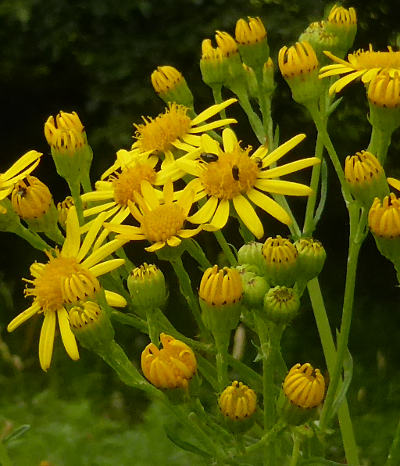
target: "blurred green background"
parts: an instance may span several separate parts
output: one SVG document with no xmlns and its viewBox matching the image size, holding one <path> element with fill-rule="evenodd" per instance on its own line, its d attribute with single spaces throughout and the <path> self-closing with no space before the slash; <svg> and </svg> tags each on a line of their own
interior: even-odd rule
<svg viewBox="0 0 400 466">
<path fill-rule="evenodd" d="M 118 149 L 131 147 L 134 122 L 139 123 L 142 115 L 156 116 L 165 107 L 152 90 L 150 74 L 159 65 L 173 65 L 183 72 L 195 96 L 195 107 L 199 111 L 212 104 L 211 91 L 202 83 L 198 64 L 202 39 L 212 37 L 216 29 L 232 33 L 239 17 L 260 16 L 267 28 L 271 54 L 274 61 L 281 46 L 292 44 L 311 21 L 319 20 L 333 4 L 322 1 L 240 0 L 178 0 L 152 1 L 94 0 L 70 2 L 66 0 L 1 0 L 0 6 L 0 97 L 2 154 L 0 158 L 0 172 L 27 150 L 35 149 L 46 154 L 35 174 L 48 183 L 57 202 L 67 194 L 66 182 L 54 175 L 53 163 L 43 133 L 43 125 L 48 116 L 59 111 L 77 111 L 86 128 L 95 155 L 93 180 L 112 162 Z M 106 366 L 82 349 L 80 362 L 70 362 L 57 341 L 53 366 L 46 375 L 40 369 L 36 358 L 40 318 L 8 335 L 4 330 L 8 322 L 28 305 L 24 298 L 22 277 L 28 277 L 29 264 L 44 257 L 10 234 L 3 234 L 0 263 L 0 432 L 28 423 L 32 429 L 11 445 L 10 455 L 18 466 L 38 465 L 42 459 L 58 466 L 87 465 L 181 465 L 197 461 L 192 455 L 180 452 L 164 436 L 162 423 L 169 422 L 158 406 L 152 405 L 139 393 L 125 388 Z M 355 372 L 349 395 L 365 465 L 381 465 L 400 411 L 400 385 L 399 366 L 400 338 L 399 291 L 392 265 L 378 255 L 372 238 L 368 238 L 361 253 L 350 347 L 354 360 Z M 320 278 L 333 328 L 339 324 L 346 260 L 347 217 L 336 179 L 331 176 L 327 206 L 315 236 L 322 241 L 328 251 L 328 260 Z M 368 146 L 370 127 L 366 118 L 367 105 L 362 85 L 355 84 L 342 92 L 345 98 L 330 123 L 331 135 L 341 159 Z M 354 48 L 366 48 L 371 42 L 377 50 L 397 44 L 399 29 L 395 1 L 365 2 L 359 0 L 343 4 L 357 8 L 358 32 Z M 304 299 L 304 312 L 286 332 L 283 348 L 288 365 L 301 361 L 309 361 L 324 369 L 324 362 L 310 306 Z M 315 133 L 313 126 L 304 110 L 291 100 L 288 87 L 277 73 L 278 88 L 273 103 L 273 117 L 279 126 L 282 141 L 302 131 L 308 136 L 301 149 L 303 155 L 312 155 Z M 133 330 L 117 327 L 117 338 L 136 362 L 148 339 Z M 387 174 L 400 177 L 398 131 L 390 148 Z M 192 321 L 176 307 L 167 311 L 169 318 L 182 330 L 193 335 Z M 247 143 L 255 143 L 244 115 L 238 115 L 241 121 L 239 135 Z M 271 222 L 271 235 L 284 232 Z M 295 206 L 301 215 L 304 203 L 297 202 Z M 249 362 L 254 355 L 250 347 L 247 356 Z M 340 459 L 341 451 L 332 451 L 333 456 Z"/>
</svg>

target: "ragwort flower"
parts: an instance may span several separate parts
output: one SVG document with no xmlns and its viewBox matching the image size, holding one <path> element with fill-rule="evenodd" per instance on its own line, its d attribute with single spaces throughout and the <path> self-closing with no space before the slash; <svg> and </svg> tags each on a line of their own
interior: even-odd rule
<svg viewBox="0 0 400 466">
<path fill-rule="evenodd" d="M 39 358 L 42 369 L 46 371 L 51 364 L 57 317 L 62 340 L 68 355 L 74 360 L 80 359 L 75 337 L 71 330 L 68 312 L 69 305 L 74 305 L 83 300 L 95 298 L 101 287 L 97 277 L 115 269 L 124 263 L 124 259 L 115 259 L 103 260 L 123 245 L 124 241 L 120 239 L 116 239 L 91 252 L 89 252 L 104 220 L 101 214 L 93 224 L 82 243 L 78 219 L 75 207 L 71 207 L 68 212 L 66 227 L 66 239 L 60 251 L 56 250 L 54 255 L 47 251 L 48 263 L 32 263 L 30 270 L 33 280 L 24 279 L 32 286 L 25 289 L 25 295 L 34 297 L 33 304 L 10 322 L 7 328 L 10 333 L 35 314 L 44 314 L 44 319 L 39 340 Z M 125 299 L 113 292 L 105 290 L 105 298 L 110 305 L 122 307 L 126 305 Z"/>
<path fill-rule="evenodd" d="M 187 186 L 196 191 L 196 201 L 206 197 L 207 201 L 196 213 L 188 218 L 190 222 L 203 225 L 210 221 L 210 225 L 203 228 L 222 229 L 227 224 L 231 204 L 248 229 L 258 238 L 262 237 L 264 233 L 263 226 L 252 205 L 253 203 L 286 225 L 291 225 L 291 219 L 286 210 L 265 193 L 301 196 L 311 194 L 311 189 L 305 185 L 276 178 L 316 164 L 321 162 L 315 157 L 299 160 L 273 168 L 268 168 L 304 139 L 304 134 L 297 135 L 267 155 L 268 148 L 262 144 L 250 157 L 251 146 L 243 149 L 240 145 L 234 132 L 230 129 L 224 129 L 223 134 L 223 149 L 217 142 L 207 135 L 203 135 L 202 146 L 204 152 L 200 158 L 193 158 L 193 154 L 188 154 L 175 162 L 178 166 L 195 177 Z"/>
<path fill-rule="evenodd" d="M 134 124 L 136 129 L 135 138 L 136 140 L 132 146 L 133 150 L 146 153 L 152 153 L 156 155 L 164 154 L 166 163 L 174 161 L 173 149 L 179 149 L 189 152 L 195 147 L 199 147 L 201 134 L 216 128 L 219 128 L 232 123 L 236 123 L 236 120 L 231 118 L 224 119 L 220 119 L 207 123 L 206 121 L 217 114 L 237 100 L 233 98 L 222 103 L 211 106 L 192 119 L 188 114 L 189 108 L 175 103 L 170 103 L 164 113 L 160 114 L 154 119 L 150 117 L 143 117 L 144 124 Z"/>
<path fill-rule="evenodd" d="M 194 191 L 188 186 L 181 192 L 177 201 L 174 201 L 174 191 L 172 182 L 170 179 L 165 185 L 163 191 L 163 199 L 160 200 L 159 192 L 147 181 L 143 181 L 141 185 L 141 194 L 136 193 L 135 197 L 137 205 L 129 201 L 128 203 L 130 211 L 135 219 L 139 222 L 140 226 L 118 225 L 114 223 L 105 224 L 106 228 L 119 234 L 118 238 L 122 238 L 126 241 L 133 240 L 142 240 L 146 239 L 154 244 L 144 249 L 150 252 L 158 250 L 167 245 L 173 247 L 179 246 L 183 238 L 189 238 L 197 234 L 203 228 L 200 226 L 194 229 L 184 229 L 184 224 L 194 200 Z"/>
<path fill-rule="evenodd" d="M 383 71 L 392 76 L 400 71 L 400 51 L 393 51 L 389 45 L 387 51 L 374 51 L 371 44 L 368 50 L 361 49 L 347 56 L 347 61 L 339 58 L 328 51 L 324 53 L 336 63 L 321 68 L 320 78 L 345 74 L 330 87 L 329 93 L 331 94 L 340 92 L 343 88 L 356 79 L 360 78 L 364 84 L 367 84 Z"/>
</svg>

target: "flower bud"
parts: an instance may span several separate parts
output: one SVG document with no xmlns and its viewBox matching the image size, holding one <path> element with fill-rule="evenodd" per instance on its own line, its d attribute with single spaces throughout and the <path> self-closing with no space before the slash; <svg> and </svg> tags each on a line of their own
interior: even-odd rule
<svg viewBox="0 0 400 466">
<path fill-rule="evenodd" d="M 297 250 L 291 241 L 278 235 L 276 238 L 271 237 L 267 239 L 262 247 L 262 252 L 264 259 L 264 275 L 271 286 L 281 285 L 288 286 L 293 286 L 296 280 L 297 274 L 297 262 L 298 254 Z"/>
<path fill-rule="evenodd" d="M 264 311 L 267 319 L 277 324 L 288 324 L 297 314 L 300 307 L 300 299 L 298 293 L 294 288 L 288 288 L 284 286 L 277 286 L 273 288 L 270 288 L 264 298 Z"/>
<path fill-rule="evenodd" d="M 175 68 L 171 66 L 159 66 L 151 75 L 151 80 L 153 87 L 156 92 L 165 103 L 174 102 L 185 106 L 189 108 L 193 108 L 193 95 L 189 88 L 183 75 Z"/>
<path fill-rule="evenodd" d="M 345 164 L 345 177 L 354 198 L 360 202 L 364 207 L 369 208 L 375 197 L 382 198 L 389 194 L 389 190 L 384 171 L 382 166 L 374 155 L 366 151 L 356 152 L 356 155 L 346 157 Z"/>
<path fill-rule="evenodd" d="M 334 5 L 329 14 L 326 23 L 326 27 L 327 31 L 337 36 L 339 40 L 338 47 L 340 51 L 339 56 L 343 58 L 347 51 L 352 47 L 357 30 L 357 18 L 355 9 L 351 7 L 347 9 L 341 6 Z"/>
<path fill-rule="evenodd" d="M 319 369 L 315 369 L 308 363 L 303 364 L 297 363 L 290 370 L 283 383 L 283 392 L 286 398 L 285 403 L 280 408 L 282 417 L 290 424 L 295 425 L 299 425 L 304 423 L 313 416 L 315 411 L 313 409 L 321 404 L 325 395 L 325 381 Z"/>
<path fill-rule="evenodd" d="M 294 243 L 294 244 L 298 252 L 298 277 L 306 282 L 307 282 L 319 275 L 324 265 L 326 257 L 326 252 L 321 242 L 312 238 L 301 238 Z"/>
<path fill-rule="evenodd" d="M 326 25 L 326 21 L 312 22 L 299 37 L 299 42 L 308 42 L 314 50 L 320 66 L 326 65 L 331 62 L 328 57 L 322 52 L 329 51 L 336 56 L 342 52 L 339 49 L 339 38 L 334 34 L 327 31 Z"/>
<path fill-rule="evenodd" d="M 267 95 L 272 95 L 276 87 L 274 76 L 275 67 L 273 62 L 271 58 L 267 58 L 269 59 L 264 63 L 262 73 L 262 85 L 263 93 Z"/>
<path fill-rule="evenodd" d="M 298 103 L 307 105 L 318 100 L 324 89 L 324 83 L 319 79 L 318 74 L 319 64 L 315 53 L 311 45 L 307 42 L 297 42 L 294 46 L 281 48 L 278 57 L 278 62 L 280 70 L 283 76 L 291 89 L 293 99 Z"/>
<path fill-rule="evenodd" d="M 255 18 L 249 17 L 247 21 L 243 19 L 239 19 L 236 24 L 235 33 L 235 37 L 238 44 L 240 54 L 243 62 L 255 70 L 260 70 L 269 57 L 269 48 L 267 40 L 267 33 L 263 24 L 260 18 Z"/>
<path fill-rule="evenodd" d="M 69 311 L 69 318 L 71 327 L 74 333 L 81 345 L 90 350 L 101 353 L 114 338 L 114 330 L 107 314 L 96 302 L 86 301 L 72 307 Z"/>
<path fill-rule="evenodd" d="M 241 302 L 243 295 L 243 288 L 239 272 L 235 269 L 224 267 L 221 269 L 216 265 L 207 269 L 204 273 L 200 284 L 199 293 L 199 299 L 202 312 L 203 321 L 207 328 L 213 332 L 223 332 L 234 329 L 238 325 L 241 308 Z"/>
<path fill-rule="evenodd" d="M 159 388 L 166 389 L 179 388 L 188 389 L 188 383 L 195 373 L 197 368 L 197 362 L 194 354 L 190 347 L 181 341 L 175 339 L 164 333 L 160 333 L 160 340 L 163 347 L 164 348 L 160 349 L 152 343 L 146 346 L 141 356 L 141 365 L 143 373 L 150 383 Z"/>
<path fill-rule="evenodd" d="M 68 196 L 64 199 L 65 200 L 58 203 L 57 204 L 58 218 L 58 222 L 65 231 L 66 228 L 66 221 L 69 208 L 74 205 L 74 201 L 72 197 L 73 196 Z"/>
<path fill-rule="evenodd" d="M 263 273 L 265 266 L 265 261 L 262 252 L 263 244 L 255 241 L 246 244 L 241 247 L 238 252 L 238 263 L 241 265 L 250 265 L 255 267 L 254 272 L 261 274 Z"/>
<path fill-rule="evenodd" d="M 259 276 L 254 273 L 250 272 L 246 272 L 241 274 L 243 290 L 243 304 L 250 309 L 262 306 L 265 294 L 267 293 L 269 286 L 265 278 Z"/>
<path fill-rule="evenodd" d="M 244 431 L 251 427 L 253 422 L 248 422 L 249 418 L 251 418 L 257 408 L 257 397 L 255 392 L 241 382 L 235 381 L 220 394 L 218 403 L 222 414 L 224 415 L 228 422 L 228 426 L 232 428 L 233 431 Z"/>
<path fill-rule="evenodd" d="M 367 95 L 369 103 L 370 112 L 369 119 L 371 125 L 378 128 L 385 133 L 391 133 L 400 126 L 400 73 L 395 71 L 393 75 L 383 71 L 371 80 L 368 85 Z"/>
<path fill-rule="evenodd" d="M 257 99 L 259 95 L 258 85 L 256 76 L 253 69 L 244 63 L 243 62 L 244 75 L 246 80 L 247 86 L 247 92 L 250 98 Z"/>
<path fill-rule="evenodd" d="M 140 309 L 153 309 L 162 307 L 165 305 L 167 298 L 167 294 L 165 280 L 163 273 L 157 266 L 145 263 L 144 264 L 132 270 L 127 279 L 127 285 L 132 301 L 132 307 Z"/>
</svg>

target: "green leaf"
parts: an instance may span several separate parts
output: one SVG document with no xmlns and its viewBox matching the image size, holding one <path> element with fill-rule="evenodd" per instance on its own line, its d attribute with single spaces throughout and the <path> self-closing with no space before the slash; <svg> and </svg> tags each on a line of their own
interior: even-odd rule
<svg viewBox="0 0 400 466">
<path fill-rule="evenodd" d="M 165 431 L 167 436 L 170 441 L 180 448 L 184 450 L 206 458 L 212 458 L 212 457 L 209 453 L 190 443 L 180 438 L 179 437 L 176 432 L 174 432 L 171 428 L 164 426 Z"/>
<path fill-rule="evenodd" d="M 17 428 L 8 436 L 4 438 L 3 442 L 6 444 L 15 440 L 22 436 L 27 431 L 31 428 L 31 426 L 27 424 L 24 424 Z"/>
</svg>

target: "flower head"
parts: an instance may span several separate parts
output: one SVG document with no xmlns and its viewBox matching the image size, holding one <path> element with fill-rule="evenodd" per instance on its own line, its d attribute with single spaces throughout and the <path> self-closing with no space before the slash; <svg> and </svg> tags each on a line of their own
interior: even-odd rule
<svg viewBox="0 0 400 466">
<path fill-rule="evenodd" d="M 297 276 L 297 265 L 298 253 L 296 248 L 290 240 L 277 235 L 277 237 L 268 237 L 262 248 L 262 253 L 265 260 L 263 273 L 272 286 L 279 285 L 284 285 L 291 286 L 295 283 Z"/>
<path fill-rule="evenodd" d="M 243 295 L 243 289 L 239 271 L 227 267 L 219 268 L 215 265 L 207 269 L 204 273 L 200 284 L 199 293 L 199 297 L 210 305 L 217 307 L 227 305 L 234 304 L 240 301 Z"/>
<path fill-rule="evenodd" d="M 235 37 L 237 42 L 241 45 L 248 45 L 257 43 L 262 41 L 266 38 L 267 34 L 266 30 L 262 21 L 259 17 L 255 18 L 249 17 L 247 21 L 241 18 L 237 21 L 235 31 Z"/>
<path fill-rule="evenodd" d="M 343 56 L 349 49 L 352 45 L 357 31 L 357 18 L 355 9 L 351 7 L 352 8 L 347 9 L 341 6 L 334 5 L 331 10 L 325 23 L 327 31 L 336 35 L 339 39 L 338 46 L 340 55 Z"/>
<path fill-rule="evenodd" d="M 33 150 L 28 152 L 24 155 L 17 161 L 7 170 L 3 173 L 0 173 L 0 200 L 4 199 L 11 193 L 13 189 L 15 184 L 19 181 L 23 179 L 33 171 L 39 163 L 42 153 Z"/>
<path fill-rule="evenodd" d="M 21 218 L 27 220 L 42 217 L 50 208 L 53 203 L 51 194 L 47 186 L 34 176 L 28 175 L 26 178 L 16 183 L 12 192 L 11 199 L 13 208 Z"/>
<path fill-rule="evenodd" d="M 197 177 L 187 185 L 196 191 L 198 200 L 205 197 L 207 201 L 195 214 L 189 217 L 189 221 L 198 224 L 203 224 L 204 228 L 220 229 L 224 227 L 228 220 L 231 203 L 248 229 L 259 239 L 265 234 L 262 224 L 251 203 L 256 205 L 283 223 L 289 225 L 291 220 L 287 212 L 264 192 L 299 196 L 311 194 L 311 189 L 303 184 L 273 179 L 316 164 L 320 161 L 314 157 L 300 160 L 273 168 L 268 168 L 299 143 L 306 136 L 301 134 L 288 141 L 267 155 L 267 147 L 262 145 L 250 155 L 251 147 L 242 148 L 234 132 L 230 129 L 224 129 L 223 134 L 223 148 L 214 140 L 207 135 L 203 136 L 202 143 L 203 155 L 199 157 L 189 153 L 176 162 L 181 169 Z M 210 221 L 210 228 L 205 224 Z"/>
<path fill-rule="evenodd" d="M 299 238 L 294 244 L 298 253 L 298 257 L 297 261 L 298 265 L 298 275 L 302 280 L 308 281 L 318 276 L 322 270 L 326 257 L 326 252 L 321 242 L 312 238 Z"/>
<path fill-rule="evenodd" d="M 194 354 L 190 347 L 181 341 L 174 338 L 164 333 L 160 333 L 160 340 L 163 347 L 164 348 L 160 349 L 152 343 L 146 346 L 141 356 L 141 365 L 143 373 L 148 380 L 156 387 L 166 389 L 179 388 L 188 389 L 188 383 L 195 373 L 197 368 L 197 362 Z"/>
<path fill-rule="evenodd" d="M 120 240 L 114 240 L 93 251 L 89 252 L 104 220 L 101 215 L 91 228 L 82 242 L 79 224 L 75 207 L 71 207 L 68 212 L 66 230 L 66 238 L 61 251 L 56 250 L 53 254 L 47 251 L 48 263 L 32 263 L 30 270 L 33 280 L 24 280 L 32 286 L 25 289 L 25 296 L 34 296 L 33 304 L 10 322 L 7 328 L 11 332 L 35 314 L 44 314 L 44 320 L 41 331 L 39 345 L 39 358 L 42 369 L 46 371 L 50 366 L 52 355 L 57 317 L 63 343 L 67 352 L 73 360 L 80 358 L 75 338 L 71 330 L 68 313 L 68 307 L 88 298 L 95 299 L 101 288 L 97 277 L 117 268 L 124 263 L 124 259 L 115 259 L 102 261 L 125 243 Z M 110 305 L 125 306 L 126 302 L 121 296 L 109 291 L 105 291 L 106 300 Z"/>
<path fill-rule="evenodd" d="M 76 112 L 68 113 L 60 111 L 56 118 L 50 115 L 45 124 L 44 131 L 47 142 L 52 148 L 60 152 L 64 152 L 68 154 L 72 154 L 83 147 L 87 142 L 86 134 L 83 126 Z"/>
<path fill-rule="evenodd" d="M 313 408 L 319 405 L 323 401 L 325 393 L 325 381 L 319 369 L 315 369 L 308 363 L 303 364 L 297 363 L 290 370 L 283 383 L 283 389 L 284 393 L 291 403 L 301 408 Z"/>
<path fill-rule="evenodd" d="M 257 405 L 257 397 L 255 392 L 250 388 L 241 382 L 235 381 L 220 394 L 218 403 L 222 414 L 234 421 L 241 421 L 251 416 L 256 411 Z"/>
<path fill-rule="evenodd" d="M 164 113 L 160 114 L 155 118 L 147 117 L 143 117 L 143 124 L 134 124 L 136 129 L 135 136 L 136 141 L 132 144 L 132 149 L 136 151 L 158 155 L 164 154 L 166 162 L 170 162 L 174 160 L 173 150 L 179 149 L 190 151 L 199 146 L 201 134 L 213 129 L 222 127 L 228 124 L 235 123 L 235 119 L 228 119 L 216 120 L 212 122 L 205 123 L 208 119 L 216 115 L 222 110 L 236 101 L 236 99 L 230 99 L 222 103 L 211 106 L 192 119 L 188 114 L 188 107 L 174 103 L 169 104 Z"/>
<path fill-rule="evenodd" d="M 114 223 L 106 224 L 106 228 L 115 232 L 120 233 L 119 238 L 123 238 L 125 241 L 146 239 L 154 244 L 144 249 L 151 252 L 158 250 L 167 245 L 173 247 L 178 246 L 184 238 L 189 238 L 197 234 L 203 228 L 200 226 L 195 229 L 184 229 L 184 224 L 188 217 L 189 212 L 194 200 L 194 191 L 188 186 L 180 193 L 178 201 L 174 201 L 174 193 L 172 181 L 166 183 L 163 190 L 163 201 L 160 197 L 159 192 L 154 189 L 148 181 L 143 181 L 141 185 L 142 194 L 135 194 L 136 204 L 129 202 L 129 209 L 135 219 L 139 222 L 140 226 L 118 225 Z"/>
<path fill-rule="evenodd" d="M 133 269 L 130 273 L 127 279 L 127 285 L 132 301 L 132 306 L 141 309 L 153 309 L 161 307 L 165 304 L 167 297 L 167 293 L 164 275 L 160 269 L 156 265 L 144 263 L 140 266 Z"/>
<path fill-rule="evenodd" d="M 337 63 L 321 68 L 320 78 L 339 75 L 345 75 L 336 81 L 330 88 L 329 92 L 331 94 L 340 92 L 343 88 L 356 79 L 360 78 L 364 84 L 371 82 L 375 77 L 383 71 L 391 76 L 393 76 L 400 71 L 400 51 L 393 51 L 389 45 L 387 51 L 374 51 L 371 44 L 368 50 L 359 50 L 347 56 L 347 61 L 341 59 L 335 56 L 331 52 L 326 52 L 326 55 Z"/>
<path fill-rule="evenodd" d="M 275 288 L 270 288 L 264 297 L 264 311 L 267 319 L 278 324 L 288 324 L 297 314 L 300 307 L 300 298 L 295 288 L 290 288 L 283 286 L 276 286 Z"/>
</svg>

